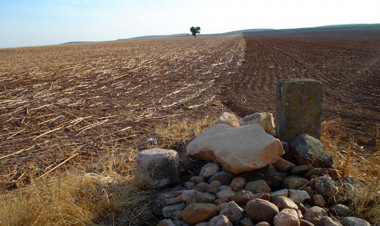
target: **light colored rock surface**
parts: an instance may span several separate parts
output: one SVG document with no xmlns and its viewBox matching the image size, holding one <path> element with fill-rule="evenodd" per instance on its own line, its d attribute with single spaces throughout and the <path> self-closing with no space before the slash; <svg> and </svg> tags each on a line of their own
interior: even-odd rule
<svg viewBox="0 0 380 226">
<path fill-rule="evenodd" d="M 139 178 L 148 185 L 154 187 L 165 187 L 165 186 L 177 183 L 179 179 L 178 168 L 179 160 L 177 151 L 155 148 L 152 149 L 144 150 L 139 153 L 136 158 L 136 165 L 138 178 Z"/>
<path fill-rule="evenodd" d="M 230 201 L 220 212 L 220 214 L 227 216 L 228 219 L 234 224 L 238 224 L 242 218 L 244 213 L 244 210 L 237 204 L 233 201 Z"/>
<path fill-rule="evenodd" d="M 202 167 L 199 175 L 207 178 L 212 176 L 213 175 L 217 172 L 219 171 L 219 165 L 216 163 L 211 162 L 206 164 Z"/>
<path fill-rule="evenodd" d="M 300 224 L 297 213 L 294 209 L 284 209 L 274 217 L 274 226 L 299 226 Z"/>
<path fill-rule="evenodd" d="M 298 210 L 298 206 L 294 203 L 294 201 L 286 197 L 282 196 L 275 196 L 271 197 L 270 201 L 274 204 L 280 209 L 278 210 L 287 209 L 293 209 Z"/>
<path fill-rule="evenodd" d="M 306 200 L 311 198 L 309 194 L 305 191 L 302 190 L 288 189 L 289 193 L 289 198 L 295 202 L 302 203 Z"/>
<path fill-rule="evenodd" d="M 254 124 L 258 124 L 266 131 L 271 131 L 275 129 L 274 118 L 272 113 L 268 113 L 266 112 L 260 113 L 256 112 L 256 113 L 249 115 L 239 120 L 239 125 L 242 126 L 250 125 Z"/>
<path fill-rule="evenodd" d="M 305 220 L 306 220 L 316 225 L 318 225 L 318 223 L 322 217 L 328 216 L 326 211 L 322 208 L 317 206 L 312 206 L 314 207 L 309 208 L 306 212 L 304 216 Z"/>
<path fill-rule="evenodd" d="M 217 119 L 216 124 L 223 124 L 231 126 L 239 126 L 239 122 L 236 116 L 237 115 L 235 115 L 231 113 L 225 112 Z"/>
<path fill-rule="evenodd" d="M 195 139 L 188 144 L 186 151 L 187 155 L 196 157 L 207 160 L 211 160 L 220 163 L 229 171 L 235 174 L 261 168 L 277 161 L 284 152 L 283 148 L 279 140 L 266 133 L 260 125 L 254 125 L 239 127 L 234 127 L 218 124 L 205 131 Z"/>
<path fill-rule="evenodd" d="M 214 217 L 207 223 L 211 226 L 231 226 L 233 225 L 227 217 L 221 214 L 219 215 Z"/>
<path fill-rule="evenodd" d="M 252 199 L 247 203 L 246 208 L 247 215 L 252 221 L 257 222 L 264 221 L 272 224 L 274 216 L 278 214 L 279 210 L 277 206 L 270 202 L 266 200 L 260 199 Z"/>
<path fill-rule="evenodd" d="M 289 195 L 289 190 L 287 189 L 280 189 L 282 190 L 278 190 L 270 193 L 271 196 L 281 196 L 288 197 Z"/>
</svg>

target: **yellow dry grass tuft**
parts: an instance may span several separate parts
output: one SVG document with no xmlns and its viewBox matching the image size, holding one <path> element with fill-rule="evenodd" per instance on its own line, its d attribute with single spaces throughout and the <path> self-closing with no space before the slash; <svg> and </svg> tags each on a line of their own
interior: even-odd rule
<svg viewBox="0 0 380 226">
<path fill-rule="evenodd" d="M 355 187 L 344 187 L 348 198 L 352 200 L 350 204 L 354 211 L 354 215 L 366 219 L 372 223 L 380 223 L 380 167 L 378 163 L 380 159 L 380 152 L 378 151 L 371 153 L 364 151 L 363 148 L 356 144 L 354 138 L 347 142 L 342 141 L 341 136 L 343 133 L 341 130 L 341 119 L 336 119 L 334 120 L 326 121 L 322 123 L 322 131 L 321 140 L 327 152 L 333 156 L 335 168 L 337 168 L 339 173 L 342 178 L 348 175 L 352 176 L 363 181 L 365 185 L 363 188 Z M 376 144 L 380 143 L 379 131 L 376 135 Z M 343 147 L 348 147 L 345 149 L 341 148 Z"/>
<path fill-rule="evenodd" d="M 185 145 L 191 140 L 210 127 L 215 123 L 214 119 L 208 116 L 207 116 L 202 119 L 197 120 L 193 119 L 186 119 L 179 121 L 175 121 L 168 124 L 162 124 L 156 128 L 155 132 L 159 139 L 159 144 L 158 142 L 159 147 L 164 148 L 171 148 L 176 147 L 183 150 L 176 150 L 179 151 L 183 151 Z"/>
<path fill-rule="evenodd" d="M 145 201 L 151 191 L 143 188 L 142 184 L 136 180 L 135 175 L 134 159 L 137 151 L 132 150 L 123 154 L 112 155 L 106 159 L 103 159 L 96 169 L 97 173 L 75 172 L 56 175 L 39 180 L 24 188 L 4 193 L 0 195 L 0 225 L 85 225 L 97 223 L 116 224 L 124 224 L 133 222 L 137 216 L 134 211 L 142 209 L 142 201 Z"/>
</svg>

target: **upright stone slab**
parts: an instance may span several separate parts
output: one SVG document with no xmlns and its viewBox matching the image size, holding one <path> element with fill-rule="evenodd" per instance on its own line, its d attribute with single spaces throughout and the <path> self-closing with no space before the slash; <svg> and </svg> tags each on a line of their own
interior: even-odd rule
<svg viewBox="0 0 380 226">
<path fill-rule="evenodd" d="M 165 186 L 177 183 L 179 179 L 178 171 L 179 159 L 177 151 L 155 148 L 152 149 L 144 150 L 139 153 L 136 157 L 136 162 L 137 174 L 140 179 L 148 185 L 152 187 L 165 187 Z"/>
<path fill-rule="evenodd" d="M 320 81 L 309 79 L 287 79 L 277 81 L 277 106 L 276 125 L 279 138 L 282 140 L 290 142 L 294 140 L 299 134 L 306 133 L 318 139 L 320 138 L 321 118 L 322 111 L 321 107 L 323 98 L 323 87 Z"/>
</svg>

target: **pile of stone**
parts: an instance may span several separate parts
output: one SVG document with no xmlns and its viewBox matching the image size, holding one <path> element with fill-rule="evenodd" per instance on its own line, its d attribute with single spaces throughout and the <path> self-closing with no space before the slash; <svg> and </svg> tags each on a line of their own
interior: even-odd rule
<svg viewBox="0 0 380 226">
<path fill-rule="evenodd" d="M 280 226 L 293 225 L 316 225 L 320 226 L 335 225 L 370 225 L 367 221 L 355 217 L 351 217 L 352 211 L 348 206 L 342 203 L 348 202 L 341 187 L 346 186 L 357 186 L 358 182 L 348 176 L 341 185 L 332 179 L 337 177 L 336 170 L 329 168 L 317 168 L 306 165 L 296 165 L 282 158 L 280 160 L 261 169 L 235 175 L 227 171 L 217 163 L 208 163 L 203 166 L 198 176 L 193 176 L 182 187 L 178 187 L 167 193 L 161 194 L 156 203 L 158 214 L 162 215 L 165 219 L 159 222 L 159 225 L 244 225 L 276 225 Z"/>
<path fill-rule="evenodd" d="M 333 160 L 324 150 L 322 143 L 318 140 L 320 133 L 321 104 L 323 89 L 319 82 L 312 80 L 286 80 L 278 82 L 278 105 L 275 130 L 273 114 L 267 113 L 258 113 L 239 119 L 233 114 L 225 113 L 217 120 L 217 124 L 205 131 L 187 145 L 185 154 L 190 158 L 196 158 L 208 161 L 201 169 L 198 175 L 194 175 L 180 185 L 178 169 L 180 163 L 178 154 L 175 150 L 151 149 L 142 151 L 136 158 L 138 177 L 148 185 L 161 188 L 178 185 L 169 192 L 161 194 L 156 200 L 154 207 L 155 214 L 163 218 L 158 225 L 274 225 L 278 226 L 297 225 L 315 225 L 319 226 L 336 225 L 370 225 L 366 220 L 351 216 L 353 212 L 347 205 L 348 201 L 343 188 L 364 186 L 361 182 L 349 176 L 340 181 L 338 173 L 333 167 Z"/>
</svg>

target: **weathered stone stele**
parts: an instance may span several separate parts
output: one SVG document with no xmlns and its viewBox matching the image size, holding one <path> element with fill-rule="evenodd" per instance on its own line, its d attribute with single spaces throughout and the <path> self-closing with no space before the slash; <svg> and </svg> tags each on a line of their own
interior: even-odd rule
<svg viewBox="0 0 380 226">
<path fill-rule="evenodd" d="M 256 124 L 238 127 L 235 127 L 219 124 L 208 129 L 188 144 L 186 151 L 187 155 L 197 157 L 202 159 L 215 161 L 223 165 L 228 171 L 236 174 L 241 172 L 253 170 L 265 167 L 267 165 L 277 161 L 284 152 L 283 148 L 279 140 L 268 134 L 264 130 L 260 125 Z"/>
<path fill-rule="evenodd" d="M 323 89 L 321 82 L 310 79 L 287 79 L 277 81 L 277 102 L 276 125 L 278 135 L 280 139 L 289 142 L 295 139 L 299 134 L 306 133 L 318 139 L 320 138 L 321 118 L 322 113 Z"/>
<path fill-rule="evenodd" d="M 154 187 L 163 187 L 168 185 L 177 183 L 179 179 L 178 170 L 179 159 L 177 151 L 155 148 L 152 149 L 144 150 L 139 153 L 136 158 L 136 162 L 137 174 L 140 179 L 148 185 Z"/>
</svg>

